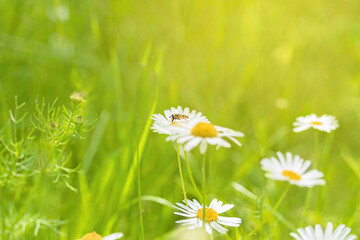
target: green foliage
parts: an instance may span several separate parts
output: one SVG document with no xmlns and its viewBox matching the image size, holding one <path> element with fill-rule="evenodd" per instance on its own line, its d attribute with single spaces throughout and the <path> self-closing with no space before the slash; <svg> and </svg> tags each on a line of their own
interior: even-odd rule
<svg viewBox="0 0 360 240">
<path fill-rule="evenodd" d="M 228 216 L 241 217 L 243 222 L 239 228 L 232 228 L 227 236 L 215 235 L 214 239 L 289 239 L 289 233 L 299 227 L 332 221 L 336 225 L 343 223 L 349 226 L 355 234 L 360 235 L 359 151 L 360 89 L 360 0 L 314 1 L 253 0 L 243 1 L 205 0 L 146 1 L 142 0 L 32 1 L 12 0 L 0 2 L 0 240 L 23 240 L 40 239 L 73 240 L 95 230 L 103 236 L 120 230 L 126 239 L 137 239 L 140 235 L 136 168 L 140 165 L 142 210 L 145 239 L 175 239 L 184 232 L 174 223 L 178 219 L 168 205 L 183 199 L 176 158 L 176 147 L 148 129 L 149 115 L 177 105 L 187 106 L 203 113 L 215 124 L 244 132 L 243 146 L 209 151 L 207 155 L 208 195 L 235 205 Z M 312 161 L 316 155 L 311 131 L 295 134 L 291 126 L 296 117 L 312 113 L 336 115 L 341 127 L 331 134 L 319 134 L 319 169 L 325 173 L 326 186 L 314 188 L 312 196 L 308 201 L 308 211 L 304 211 L 307 192 L 304 188 L 291 188 L 280 207 L 271 215 L 272 210 L 283 189 L 283 184 L 265 179 L 259 165 L 261 158 L 272 156 L 276 151 L 290 151 Z M 201 158 L 196 149 L 188 155 L 195 183 L 201 187 Z M 184 176 L 189 198 L 198 198 L 184 166 Z M 47 221 L 34 235 L 37 219 Z M 268 215 L 270 220 L 258 231 L 254 231 Z M 80 92 L 68 100 L 74 90 L 87 92 L 86 98 Z M 101 114 L 96 124 L 92 112 Z"/>
<path fill-rule="evenodd" d="M 26 213 L 22 216 L 18 216 L 17 209 L 11 204 L 9 204 L 4 212 L 0 212 L 5 215 L 0 215 L 5 218 L 3 218 L 1 235 L 2 239 L 21 239 L 27 232 L 35 238 L 39 236 L 39 230 L 42 228 L 46 228 L 51 230 L 55 232 L 60 235 L 63 234 L 57 228 L 66 223 L 66 221 L 60 220 L 56 220 L 48 219 L 44 218 L 37 214 L 31 215 L 28 213 Z"/>
<path fill-rule="evenodd" d="M 31 174 L 29 167 L 35 159 L 35 155 L 33 149 L 33 143 L 34 137 L 32 136 L 34 129 L 26 129 L 25 131 L 24 121 L 28 113 L 20 113 L 21 109 L 24 107 L 25 103 L 19 105 L 16 96 L 15 99 L 15 110 L 9 110 L 10 117 L 7 125 L 4 126 L 0 137 L 1 146 L 0 147 L 1 156 L 0 161 L 0 188 L 6 187 L 14 178 L 19 178 L 24 177 L 28 174 Z"/>
<path fill-rule="evenodd" d="M 38 157 L 36 164 L 36 168 L 39 172 L 43 172 L 53 177 L 55 182 L 62 180 L 71 190 L 76 191 L 76 190 L 69 182 L 70 175 L 76 171 L 78 167 L 73 169 L 65 167 L 71 158 L 71 152 L 66 151 L 67 146 L 71 140 L 76 141 L 77 139 L 82 140 L 82 133 L 89 131 L 93 128 L 94 122 L 84 122 L 85 115 L 84 108 L 85 106 L 82 98 L 73 100 L 72 96 L 80 94 L 75 92 L 70 97 L 72 100 L 70 109 L 68 109 L 64 106 L 56 106 L 57 99 L 51 104 L 46 104 L 44 99 L 40 102 L 36 101 L 35 106 L 35 113 L 33 116 L 32 123 L 34 127 L 39 133 L 39 140 L 37 146 Z"/>
<path fill-rule="evenodd" d="M 0 149 L 1 154 L 0 163 L 0 192 L 2 197 L 4 196 L 11 197 L 2 199 L 1 206 L 1 216 L 3 223 L 0 233 L 3 239 L 20 239 L 26 236 L 25 234 L 29 228 L 34 228 L 33 236 L 38 236 L 39 228 L 48 228 L 53 230 L 59 234 L 61 233 L 57 228 L 67 221 L 47 219 L 36 212 L 32 214 L 26 211 L 20 211 L 15 207 L 30 204 L 31 194 L 36 194 L 37 189 L 37 185 L 33 186 L 28 182 L 33 180 L 38 181 L 43 177 L 51 179 L 52 183 L 62 182 L 67 189 L 77 192 L 77 190 L 71 183 L 72 175 L 78 171 L 79 167 L 68 167 L 72 151 L 68 149 L 69 143 L 78 141 L 84 139 L 83 135 L 92 129 L 96 120 L 89 120 L 85 102 L 82 98 L 77 100 L 72 99 L 71 106 L 69 109 L 64 105 L 59 106 L 56 99 L 51 103 L 46 103 L 44 99 L 41 101 L 36 100 L 33 112 L 30 117 L 26 112 L 22 113 L 26 103 L 18 104 L 18 98 L 15 96 L 15 105 L 14 110 L 9 110 L 9 122 L 3 127 L 0 139 L 1 144 Z M 29 195 L 25 198 L 16 199 L 18 194 L 23 196 Z M 20 194 L 15 188 L 22 188 L 23 190 Z M 11 196 L 15 197 L 14 203 Z M 78 93 L 74 92 L 72 96 Z"/>
</svg>

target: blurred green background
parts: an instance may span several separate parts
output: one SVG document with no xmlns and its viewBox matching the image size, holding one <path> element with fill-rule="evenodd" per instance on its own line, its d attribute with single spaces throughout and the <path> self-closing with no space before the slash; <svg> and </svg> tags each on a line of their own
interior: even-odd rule
<svg viewBox="0 0 360 240">
<path fill-rule="evenodd" d="M 258 163 L 264 157 L 273 156 L 275 151 L 292 152 L 310 160 L 314 158 L 314 142 L 312 130 L 294 134 L 291 126 L 297 116 L 313 113 L 336 115 L 341 127 L 332 134 L 319 133 L 321 164 L 319 170 L 324 172 L 327 186 L 315 188 L 309 211 L 302 213 L 308 189 L 293 186 L 278 211 L 296 228 L 331 221 L 336 225 L 343 223 L 352 228 L 353 233 L 360 234 L 360 195 L 359 128 L 360 106 L 360 0 L 273 1 L 257 0 L 246 1 L 200 0 L 107 1 L 91 0 L 63 1 L 59 0 L 49 1 L 0 0 L 0 125 L 6 124 L 16 94 L 20 102 L 27 102 L 26 111 L 33 112 L 35 98 L 39 97 L 51 102 L 58 97 L 61 104 L 68 104 L 72 91 L 86 91 L 90 114 L 101 115 L 93 131 L 87 134 L 85 139 L 70 145 L 72 167 L 82 163 L 82 168 L 70 181 L 79 190 L 76 194 L 62 184 L 44 180 L 33 192 L 27 212 L 40 214 L 50 219 L 69 220 L 58 229 L 65 234 L 60 236 L 50 229 L 40 229 L 38 237 L 33 237 L 33 229 L 27 229 L 21 239 L 77 239 L 87 232 L 96 231 L 103 236 L 113 232 L 123 232 L 126 239 L 139 239 L 139 213 L 137 205 L 135 154 L 140 142 L 142 194 L 160 197 L 173 203 L 183 200 L 177 166 L 175 145 L 164 141 L 166 137 L 149 132 L 147 123 L 152 106 L 159 113 L 172 106 L 187 106 L 203 113 L 215 124 L 244 132 L 243 147 L 217 150 L 211 148 L 208 154 L 208 180 L 209 199 L 213 197 L 236 205 L 228 216 L 242 217 L 243 222 L 239 229 L 231 228 L 227 239 L 291 239 L 288 232 L 295 231 L 274 218 L 258 233 L 248 238 L 249 233 L 261 222 L 262 203 L 275 204 L 285 185 L 265 179 Z M 146 239 L 171 239 L 177 218 L 170 207 L 151 201 L 143 201 L 143 214 Z M 231 187 L 234 180 L 257 194 L 258 200 L 254 203 Z M 201 178 L 200 169 L 201 157 L 196 148 L 190 157 L 192 168 L 198 185 Z M 185 174 L 190 199 L 193 193 L 187 174 Z M 24 198 L 21 194 L 14 197 L 15 204 L 21 204 Z M 24 185 L 27 194 L 32 184 Z M 218 234 L 214 236 L 219 239 L 226 239 Z"/>
</svg>

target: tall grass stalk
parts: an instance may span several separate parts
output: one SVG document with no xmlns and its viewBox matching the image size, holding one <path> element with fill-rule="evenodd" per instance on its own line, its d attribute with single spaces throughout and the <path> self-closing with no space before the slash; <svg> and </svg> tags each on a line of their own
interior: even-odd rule
<svg viewBox="0 0 360 240">
<path fill-rule="evenodd" d="M 151 117 L 154 112 L 157 105 L 158 100 L 158 96 L 157 94 L 151 109 L 147 120 L 143 131 L 137 148 L 139 161 L 141 161 L 141 160 L 145 147 L 147 141 L 150 128 L 152 122 Z M 120 201 L 119 202 L 121 206 L 126 201 L 131 190 L 131 186 L 132 186 L 135 173 L 136 169 L 136 158 L 132 163 L 128 172 L 128 176 L 126 178 L 123 189 L 121 193 Z M 134 156 L 135 158 L 136 156 L 136 152 Z"/>
<path fill-rule="evenodd" d="M 136 156 L 137 162 L 137 175 L 138 199 L 139 215 L 140 227 L 141 237 L 140 239 L 144 240 L 145 238 L 144 230 L 144 226 L 142 210 L 142 203 L 141 186 L 141 177 L 140 164 L 138 152 L 137 150 L 136 152 L 137 158 Z"/>
</svg>

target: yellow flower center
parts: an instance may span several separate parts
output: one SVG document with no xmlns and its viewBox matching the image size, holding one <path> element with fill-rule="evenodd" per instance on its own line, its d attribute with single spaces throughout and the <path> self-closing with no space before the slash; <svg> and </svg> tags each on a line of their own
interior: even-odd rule
<svg viewBox="0 0 360 240">
<path fill-rule="evenodd" d="M 324 123 L 317 121 L 313 121 L 315 122 L 310 122 L 310 124 L 315 125 L 321 125 Z"/>
<path fill-rule="evenodd" d="M 216 137 L 218 136 L 218 132 L 213 124 L 210 123 L 200 122 L 192 128 L 191 133 L 193 135 L 198 137 L 207 138 L 207 137 L 211 138 Z"/>
<path fill-rule="evenodd" d="M 301 176 L 298 174 L 290 170 L 284 170 L 282 173 L 283 176 L 287 177 L 292 180 L 301 180 Z"/>
<path fill-rule="evenodd" d="M 209 223 L 212 221 L 216 221 L 218 218 L 218 213 L 214 210 L 211 208 L 206 208 L 205 211 L 205 220 L 208 224 Z M 202 208 L 198 210 L 196 215 L 199 219 L 203 220 L 203 208 Z"/>
<path fill-rule="evenodd" d="M 103 238 L 95 232 L 90 233 L 86 234 L 79 240 L 102 240 Z"/>
</svg>

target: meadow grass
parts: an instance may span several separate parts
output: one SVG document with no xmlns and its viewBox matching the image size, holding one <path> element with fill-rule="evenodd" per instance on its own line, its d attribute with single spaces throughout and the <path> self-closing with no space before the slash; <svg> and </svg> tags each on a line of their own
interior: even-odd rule
<svg viewBox="0 0 360 240">
<path fill-rule="evenodd" d="M 173 106 L 187 106 L 203 113 L 213 123 L 244 132 L 243 146 L 216 150 L 211 146 L 206 154 L 206 189 L 208 199 L 215 198 L 235 205 L 228 215 L 243 218 L 240 228 L 231 228 L 227 236 L 214 234 L 214 239 L 290 239 L 289 233 L 300 227 L 331 222 L 336 225 L 344 223 L 360 236 L 360 153 L 358 149 L 360 108 L 360 14 L 360 2 L 355 0 L 333 1 L 266 1 L 262 0 L 240 1 L 175 1 L 94 1 L 44 1 L 0 0 L 0 170 L 0 240 L 20 239 L 78 239 L 86 233 L 95 231 L 104 236 L 114 232 L 123 232 L 126 239 L 176 239 L 182 231 L 174 222 L 180 218 L 173 214 L 172 204 L 184 199 L 178 168 L 176 144 L 165 141 L 165 137 L 151 132 L 151 115 Z M 276 151 L 291 152 L 311 161 L 318 155 L 317 168 L 325 174 L 327 185 L 314 187 L 309 195 L 307 188 L 292 186 L 277 210 L 272 210 L 287 184 L 266 179 L 259 163 L 262 158 L 273 156 Z M 299 133 L 292 132 L 292 124 L 298 116 L 310 114 L 331 114 L 337 117 L 340 127 L 330 134 L 319 132 L 317 151 L 312 130 Z M 202 155 L 195 149 L 187 155 L 195 183 L 201 190 L 202 176 Z M 190 179 L 184 153 L 180 151 L 184 179 L 188 199 L 200 198 Z M 73 91 L 84 91 L 86 103 L 74 103 L 69 99 Z M 26 169 L 15 176 L 5 174 L 24 159 Z M 50 127 L 61 122 L 62 132 L 56 135 Z M 55 144 L 54 135 L 62 137 L 63 144 Z M 39 124 L 35 117 L 42 115 L 45 120 Z M 10 116 L 18 111 L 15 121 Z M 14 125 L 27 112 L 23 120 Z M 5 148 L 11 145 L 12 153 Z"/>
</svg>

